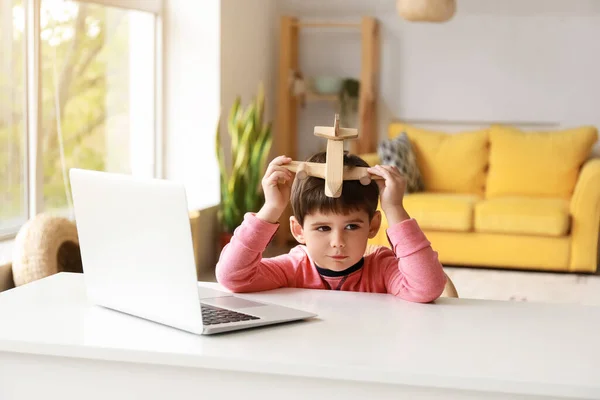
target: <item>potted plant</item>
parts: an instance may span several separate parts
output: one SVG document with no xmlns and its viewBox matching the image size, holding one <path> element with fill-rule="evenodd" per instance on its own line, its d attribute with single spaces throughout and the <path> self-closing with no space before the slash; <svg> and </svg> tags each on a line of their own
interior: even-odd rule
<svg viewBox="0 0 600 400">
<path fill-rule="evenodd" d="M 341 121 L 344 121 L 346 126 L 354 126 L 352 119 L 356 114 L 358 110 L 358 102 L 360 87 L 360 83 L 357 79 L 351 78 L 347 78 L 342 81 L 341 88 L 339 92 L 339 100 Z"/>
<path fill-rule="evenodd" d="M 241 224 L 245 213 L 258 211 L 264 200 L 264 196 L 261 185 L 261 181 L 266 169 L 267 159 L 272 145 L 271 122 L 264 123 L 264 105 L 265 99 L 263 86 L 261 83 L 256 97 L 244 108 L 241 104 L 241 100 L 238 96 L 231 107 L 227 123 L 227 130 L 231 140 L 231 165 L 228 169 L 225 164 L 225 159 L 221 141 L 220 122 L 217 127 L 216 138 L 216 151 L 220 172 L 220 189 L 221 199 L 218 216 L 221 230 L 220 237 L 221 248 L 228 243 L 236 227 Z"/>
</svg>

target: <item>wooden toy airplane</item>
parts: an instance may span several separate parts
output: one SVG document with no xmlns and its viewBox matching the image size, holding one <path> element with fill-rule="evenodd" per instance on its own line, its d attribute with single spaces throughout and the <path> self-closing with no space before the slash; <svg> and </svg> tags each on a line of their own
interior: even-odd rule
<svg viewBox="0 0 600 400">
<path fill-rule="evenodd" d="M 293 161 L 283 166 L 289 170 L 296 173 L 296 178 L 303 180 L 309 176 L 325 179 L 325 192 L 326 196 L 335 198 L 340 197 L 344 180 L 358 180 L 364 185 L 368 185 L 372 179 L 384 179 L 376 175 L 369 174 L 366 167 L 349 167 L 343 165 L 344 147 L 344 140 L 355 139 L 358 137 L 358 129 L 342 128 L 339 127 L 339 115 L 335 113 L 334 126 L 332 127 L 315 126 L 314 133 L 315 136 L 327 138 L 326 163 L 321 163 Z"/>
</svg>

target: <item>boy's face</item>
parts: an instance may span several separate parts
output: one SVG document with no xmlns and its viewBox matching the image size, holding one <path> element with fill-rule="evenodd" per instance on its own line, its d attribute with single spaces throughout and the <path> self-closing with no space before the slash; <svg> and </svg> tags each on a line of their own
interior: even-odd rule
<svg viewBox="0 0 600 400">
<path fill-rule="evenodd" d="M 320 267 L 335 271 L 343 271 L 356 263 L 363 257 L 368 239 L 376 235 L 381 223 L 381 215 L 378 210 L 370 222 L 367 211 L 353 211 L 346 215 L 338 214 L 325 214 L 318 212 L 307 215 L 302 227 L 294 217 L 290 218 L 292 232 L 297 241 L 306 245 L 309 254 L 315 263 Z"/>
</svg>

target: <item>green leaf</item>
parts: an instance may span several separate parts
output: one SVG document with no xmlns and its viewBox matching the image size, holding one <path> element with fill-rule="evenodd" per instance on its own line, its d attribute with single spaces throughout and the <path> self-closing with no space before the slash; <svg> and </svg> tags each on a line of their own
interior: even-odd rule
<svg viewBox="0 0 600 400">
<path fill-rule="evenodd" d="M 257 211 L 263 201 L 260 183 L 266 168 L 266 162 L 272 144 L 271 131 L 271 123 L 264 124 L 263 120 L 264 112 L 264 90 L 261 83 L 256 98 L 246 107 L 242 107 L 240 97 L 236 98 L 229 113 L 227 124 L 228 132 L 231 138 L 231 171 L 227 174 L 223 154 L 220 133 L 217 128 L 217 155 L 221 172 L 221 204 L 220 211 L 222 228 L 231 233 L 242 221 L 245 213 L 251 211 Z"/>
<path fill-rule="evenodd" d="M 259 88 L 256 100 L 256 104 L 255 125 L 258 127 L 262 126 L 262 123 L 264 115 L 264 109 L 265 97 L 263 84 L 261 83 L 259 87 Z"/>
<path fill-rule="evenodd" d="M 226 183 L 228 178 L 227 177 L 227 171 L 225 167 L 224 158 L 224 154 L 221 142 L 221 138 L 220 125 L 221 118 L 219 117 L 217 125 L 216 134 L 216 141 L 215 139 L 217 157 L 220 173 L 220 186 L 221 204 L 224 205 L 226 204 L 228 196 Z M 219 218 L 224 223 L 229 215 L 224 211 L 224 207 L 221 207 L 220 211 Z"/>
<path fill-rule="evenodd" d="M 260 152 L 260 157 L 259 168 L 262 172 L 263 175 L 266 170 L 266 167 L 269 154 L 271 149 L 272 143 L 272 137 L 271 133 L 272 129 L 271 123 L 268 123 L 264 133 L 264 140 Z"/>
<path fill-rule="evenodd" d="M 262 129 L 261 131 L 252 155 L 252 160 L 251 160 L 253 176 L 255 182 L 251 189 L 253 193 L 260 189 L 259 184 L 261 177 L 265 174 L 266 167 L 265 163 L 270 151 L 270 123 L 267 127 Z"/>
<path fill-rule="evenodd" d="M 244 170 L 248 167 L 251 151 L 251 144 L 249 139 L 253 135 L 254 131 L 254 121 L 250 121 L 245 127 L 241 138 L 241 142 L 244 143 L 244 146 L 240 146 L 236 155 L 234 162 L 234 170 L 241 170 L 241 173 L 248 172 Z"/>
<path fill-rule="evenodd" d="M 237 152 L 238 142 L 238 133 L 237 135 L 238 127 L 238 123 L 240 111 L 240 106 L 241 100 L 239 95 L 235 100 L 230 111 L 228 122 L 228 132 L 231 138 L 231 155 L 233 156 Z"/>
</svg>

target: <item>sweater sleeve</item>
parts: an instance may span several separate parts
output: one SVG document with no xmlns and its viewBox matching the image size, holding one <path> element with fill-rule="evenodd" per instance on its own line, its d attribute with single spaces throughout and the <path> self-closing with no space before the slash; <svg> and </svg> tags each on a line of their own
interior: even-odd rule
<svg viewBox="0 0 600 400">
<path fill-rule="evenodd" d="M 387 232 L 388 238 L 392 246 L 393 253 L 387 249 L 383 249 L 378 254 L 379 261 L 384 266 L 386 287 L 388 292 L 409 301 L 426 303 L 437 299 L 443 291 L 446 283 L 446 276 L 438 259 L 438 255 L 432 248 L 430 243 L 414 219 L 408 219 L 388 228 Z"/>
<path fill-rule="evenodd" d="M 300 261 L 296 257 L 294 253 L 286 254 L 271 258 L 263 258 L 262 254 L 273 237 L 279 226 L 259 219 L 252 213 L 246 213 L 241 225 L 235 230 L 230 242 L 223 249 L 216 267 L 216 273 L 217 281 L 226 288 L 234 292 L 250 292 L 261 291 L 290 286 L 294 286 L 295 271 Z"/>
</svg>

